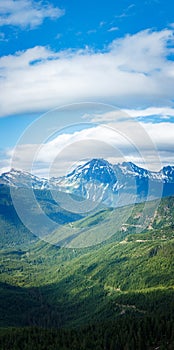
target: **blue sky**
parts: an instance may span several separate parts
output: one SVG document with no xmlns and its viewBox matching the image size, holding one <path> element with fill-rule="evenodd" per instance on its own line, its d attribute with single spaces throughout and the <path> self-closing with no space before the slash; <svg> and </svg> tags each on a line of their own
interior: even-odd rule
<svg viewBox="0 0 174 350">
<path fill-rule="evenodd" d="M 159 0 L 135 1 L 124 0 L 113 1 L 68 1 L 0 0 L 0 7 L 0 116 L 0 164 L 1 172 L 8 170 L 14 147 L 19 138 L 36 118 L 53 109 L 67 104 L 87 102 L 108 104 L 123 110 L 132 118 L 142 125 L 145 131 L 155 144 L 162 164 L 174 164 L 173 154 L 174 146 L 174 105 L 174 47 L 173 42 L 174 20 L 174 5 L 172 0 Z M 150 154 L 148 147 L 144 143 L 144 149 L 148 155 L 147 164 L 157 169 L 157 162 Z M 113 123 L 113 118 L 105 120 L 106 111 L 104 107 L 103 114 L 99 112 L 98 122 Z M 74 109 L 69 115 L 67 123 L 71 124 L 74 120 Z M 39 165 L 38 174 L 44 173 L 46 164 Z M 28 154 L 25 147 L 21 160 L 20 167 Z M 87 113 L 82 107 L 81 119 L 79 116 L 79 124 Z M 52 121 L 51 111 L 47 123 L 47 128 Z M 143 163 L 132 155 L 132 159 L 139 164 Z M 67 141 L 68 130 L 63 132 Z M 53 142 L 48 153 L 52 153 Z M 58 113 L 57 118 L 61 119 L 62 114 Z M 75 127 L 69 137 L 76 132 Z M 57 138 L 55 144 L 60 145 Z M 80 104 L 78 111 L 80 116 Z M 82 129 L 82 139 L 84 134 Z"/>
<path fill-rule="evenodd" d="M 34 8 L 41 14 L 44 4 L 48 3 L 52 8 L 52 12 L 48 18 L 45 13 L 38 23 L 31 17 L 23 22 L 13 19 L 9 20 L 9 24 L 1 26 L 1 54 L 5 55 L 13 53 L 19 50 L 24 50 L 38 45 L 45 46 L 49 45 L 54 50 L 73 48 L 83 48 L 88 45 L 96 49 L 102 49 L 117 37 L 121 37 L 128 33 L 133 34 L 139 31 L 149 28 L 156 30 L 160 30 L 169 26 L 173 21 L 173 14 L 174 6 L 172 0 L 167 1 L 163 0 L 131 1 L 127 0 L 110 1 L 81 1 L 77 0 L 71 1 L 43 1 L 41 6 L 39 1 L 28 1 L 16 0 L 16 3 L 19 3 L 19 10 L 26 3 L 26 8 L 30 9 Z M 54 16 L 54 12 L 58 7 L 61 12 Z M 11 2 L 7 0 L 2 0 L 1 8 L 3 9 L 3 3 Z M 6 13 L 11 10 L 10 3 Z M 7 15 L 2 12 L 2 19 Z M 23 13 L 18 12 L 21 18 Z"/>
</svg>

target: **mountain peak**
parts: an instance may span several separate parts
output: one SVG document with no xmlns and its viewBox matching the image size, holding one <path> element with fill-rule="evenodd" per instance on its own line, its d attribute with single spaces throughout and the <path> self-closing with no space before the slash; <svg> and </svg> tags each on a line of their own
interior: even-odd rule
<svg viewBox="0 0 174 350">
<path fill-rule="evenodd" d="M 11 170 L 0 175 L 0 184 L 1 184 L 13 187 L 33 188 L 37 189 L 41 189 L 48 188 L 49 186 L 47 180 L 45 179 L 38 178 L 38 177 L 26 171 L 24 171 L 19 169 L 11 168 Z"/>
<path fill-rule="evenodd" d="M 146 200 L 148 196 L 152 199 L 157 198 L 161 196 L 172 195 L 174 194 L 174 166 L 165 166 L 158 172 L 153 172 L 138 166 L 131 162 L 126 162 L 115 164 L 114 165 L 102 158 L 94 158 L 79 165 L 68 174 L 62 177 L 52 178 L 48 181 L 47 179 L 40 178 L 27 172 L 12 168 L 10 171 L 0 175 L 0 185 L 4 185 L 16 187 L 30 188 L 44 190 L 44 189 L 48 190 L 52 189 L 75 194 L 80 197 L 90 199 L 95 201 L 99 193 L 102 201 L 108 205 L 113 205 L 114 200 L 117 206 L 118 199 L 121 204 L 128 204 L 128 197 L 130 197 L 129 203 Z M 121 201 L 123 197 L 123 203 Z"/>
<path fill-rule="evenodd" d="M 111 165 L 108 161 L 101 158 L 95 158 L 93 159 L 88 161 L 84 164 L 79 166 L 66 176 L 69 179 L 78 179 L 82 179 L 86 181 L 97 181 L 97 182 L 106 184 L 106 183 L 114 185 L 113 184 L 118 181 L 117 180 L 115 172 L 112 163 Z"/>
</svg>

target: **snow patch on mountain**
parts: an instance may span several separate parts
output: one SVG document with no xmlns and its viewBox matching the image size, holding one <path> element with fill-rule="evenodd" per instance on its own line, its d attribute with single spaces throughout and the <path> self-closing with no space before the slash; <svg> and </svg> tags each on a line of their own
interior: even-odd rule
<svg viewBox="0 0 174 350">
<path fill-rule="evenodd" d="M 0 177 L 0 185 L 4 185 L 42 190 L 53 190 L 71 193 L 89 200 L 102 202 L 109 206 L 116 206 L 118 202 L 121 205 L 132 203 L 149 199 L 157 198 L 163 195 L 174 195 L 174 166 L 165 166 L 158 172 L 153 172 L 138 166 L 131 162 L 126 162 L 115 164 L 114 165 L 103 159 L 99 158 L 96 158 L 79 165 L 69 173 L 62 177 L 53 177 L 49 179 L 40 178 L 27 172 L 13 169 L 9 172 L 3 173 Z"/>
</svg>

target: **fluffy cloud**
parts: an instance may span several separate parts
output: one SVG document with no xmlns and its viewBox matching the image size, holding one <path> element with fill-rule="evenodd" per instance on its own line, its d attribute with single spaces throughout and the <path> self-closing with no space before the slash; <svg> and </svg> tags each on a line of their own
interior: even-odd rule
<svg viewBox="0 0 174 350">
<path fill-rule="evenodd" d="M 57 52 L 52 51 L 48 48 L 44 47 L 35 47 L 22 52 L 18 52 L 14 55 L 5 56 L 0 58 L 0 88 L 1 92 L 0 99 L 1 108 L 0 115 L 4 116 L 17 113 L 44 111 L 67 103 L 83 101 L 94 101 L 108 103 L 124 108 L 136 109 L 140 106 L 163 106 L 171 105 L 173 97 L 174 83 L 174 62 L 167 58 L 170 53 L 173 30 L 164 30 L 157 32 L 153 32 L 149 30 L 145 30 L 134 35 L 129 35 L 123 38 L 115 40 L 105 51 L 93 51 L 88 48 L 76 51 L 72 50 Z"/>
<path fill-rule="evenodd" d="M 93 114 L 91 117 L 89 114 L 84 114 L 83 119 L 88 119 L 92 122 L 104 122 L 108 123 L 109 122 L 113 122 L 117 119 L 123 120 L 131 117 L 136 118 L 141 117 L 139 118 L 150 117 L 155 121 L 157 116 L 162 120 L 169 119 L 170 117 L 174 117 L 174 108 L 169 107 L 165 106 L 167 107 L 150 107 L 143 109 L 138 109 L 140 108 L 134 109 L 124 109 L 122 110 L 118 109 L 104 113 Z"/>
<path fill-rule="evenodd" d="M 169 107 L 165 106 L 167 107 L 151 107 L 144 109 L 126 110 L 125 111 L 127 114 L 133 117 L 141 117 L 156 116 L 160 116 L 164 118 L 164 119 L 170 116 L 174 117 L 174 108 Z"/>
<path fill-rule="evenodd" d="M 30 27 L 31 29 L 41 25 L 45 18 L 55 19 L 58 18 L 64 14 L 64 10 L 59 9 L 58 7 L 54 7 L 46 2 L 41 1 L 25 0 L 17 0 L 19 1 L 11 0 L 0 0 L 0 25 L 2 26 L 7 25 L 18 26 L 22 28 Z"/>
<path fill-rule="evenodd" d="M 101 157 L 107 159 L 113 163 L 127 161 L 131 161 L 141 166 L 154 170 L 159 170 L 164 165 L 169 164 L 173 164 L 174 143 L 173 139 L 174 131 L 174 124 L 165 122 L 158 124 L 133 122 L 132 126 L 135 130 L 134 135 L 130 129 L 130 124 L 126 123 L 122 127 L 123 132 L 120 133 L 120 129 L 101 125 L 69 133 L 62 133 L 50 141 L 42 145 L 34 144 L 24 144 L 18 145 L 16 149 L 8 150 L 7 154 L 9 161 L 13 158 L 12 163 L 8 166 L 31 171 L 40 176 L 57 176 L 62 175 L 68 172 L 76 165 L 83 160 L 97 157 Z M 2 164 L 7 167 L 7 160 Z M 134 124 L 139 124 L 136 129 Z M 131 138 L 128 136 L 130 131 Z"/>
</svg>

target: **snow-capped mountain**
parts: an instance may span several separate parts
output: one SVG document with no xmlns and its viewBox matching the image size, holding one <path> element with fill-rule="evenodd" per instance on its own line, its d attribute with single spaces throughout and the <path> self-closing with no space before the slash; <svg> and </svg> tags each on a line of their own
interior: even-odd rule
<svg viewBox="0 0 174 350">
<path fill-rule="evenodd" d="M 59 179 L 51 179 L 52 183 L 65 191 L 76 194 L 85 198 L 93 200 L 99 200 L 103 202 L 107 205 L 115 206 L 138 202 L 148 199 L 149 200 L 167 195 L 174 195 L 174 167 L 169 166 L 164 168 L 158 172 L 153 172 L 138 166 L 131 162 L 126 162 L 119 164 L 112 165 L 107 161 L 103 159 L 93 159 L 77 167 L 69 174 Z"/>
<path fill-rule="evenodd" d="M 162 178 L 164 182 L 168 183 L 170 182 L 174 182 L 174 166 L 165 166 L 160 172 Z"/>
<path fill-rule="evenodd" d="M 65 176 L 56 178 L 52 178 L 49 180 L 35 176 L 27 172 L 17 170 L 13 169 L 9 172 L 5 173 L 0 176 L 0 185 L 4 185 L 27 188 L 31 188 L 42 190 L 59 190 L 59 191 L 71 193 L 88 200 L 101 202 L 109 206 L 118 206 L 161 197 L 161 196 L 174 195 L 174 167 L 170 166 L 163 167 L 159 172 L 153 172 L 138 166 L 131 162 L 124 162 L 120 164 L 114 164 L 114 165 L 103 159 L 92 159 L 84 164 L 78 165 L 75 169 Z"/>
<path fill-rule="evenodd" d="M 150 171 L 141 167 L 138 166 L 131 162 L 124 162 L 121 164 L 117 164 L 114 166 L 116 170 L 117 169 L 119 168 L 122 172 L 124 174 L 127 176 L 131 176 L 136 177 L 134 176 L 142 177 L 146 177 L 152 180 L 155 180 L 167 182 L 174 182 L 174 166 L 168 166 L 164 167 L 158 172 Z"/>
<path fill-rule="evenodd" d="M 50 182 L 55 186 L 56 184 L 59 188 L 63 188 L 67 191 L 83 197 L 94 201 L 97 200 L 105 200 L 108 198 L 108 194 L 116 195 L 118 191 L 117 187 L 118 185 L 117 177 L 112 164 L 107 161 L 103 159 L 93 159 L 82 165 L 80 165 L 67 175 L 59 179 L 51 179 Z"/>
<path fill-rule="evenodd" d="M 11 169 L 11 171 L 4 173 L 0 176 L 0 185 L 6 185 L 14 187 L 26 188 L 43 189 L 48 189 L 49 187 L 48 181 L 46 179 L 37 177 L 37 176 L 30 174 L 29 172 L 17 170 L 15 169 Z"/>
</svg>

